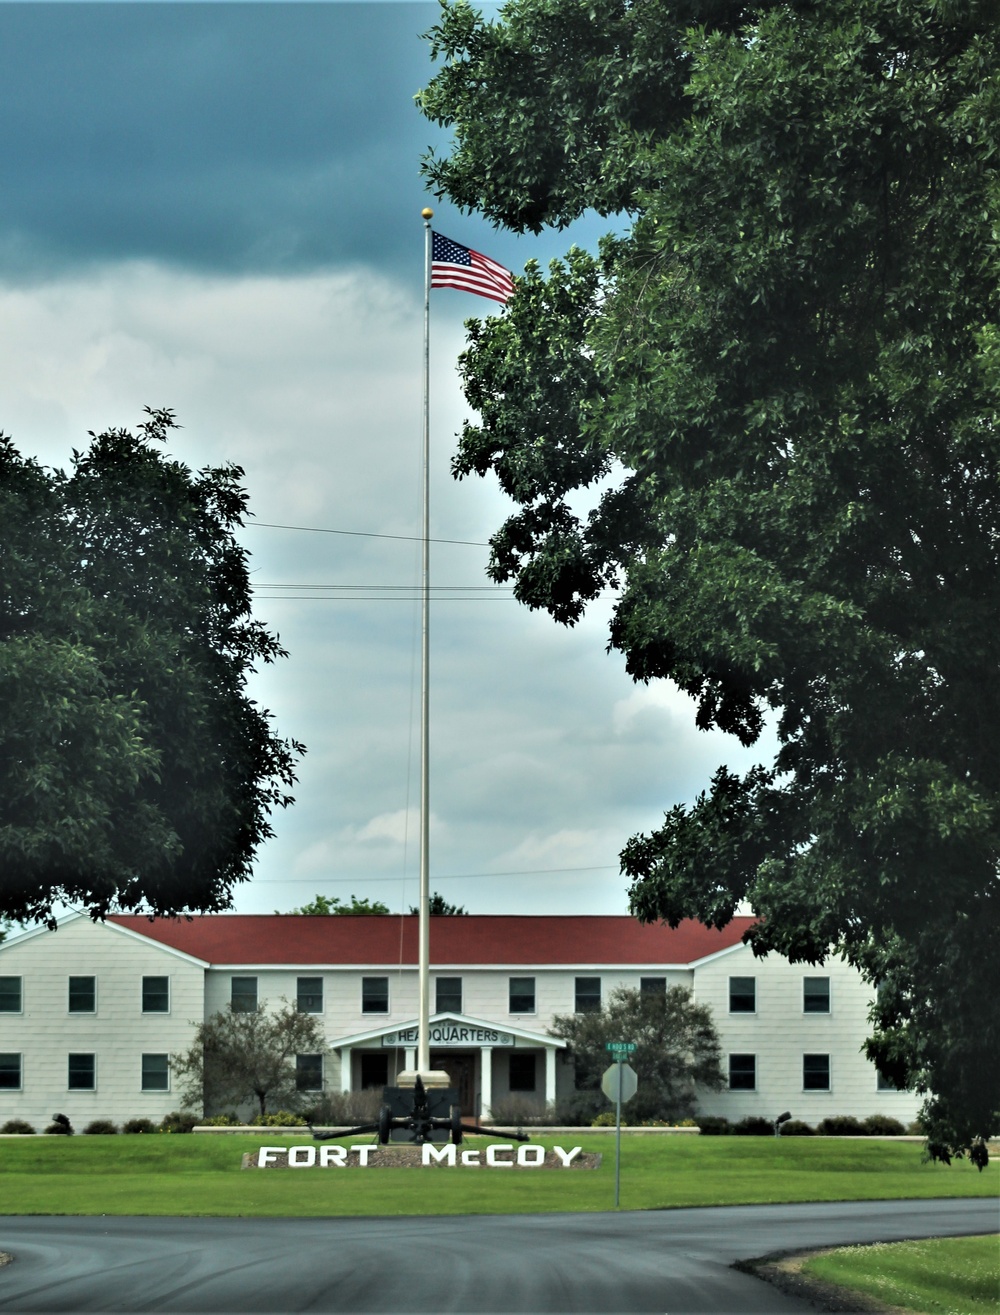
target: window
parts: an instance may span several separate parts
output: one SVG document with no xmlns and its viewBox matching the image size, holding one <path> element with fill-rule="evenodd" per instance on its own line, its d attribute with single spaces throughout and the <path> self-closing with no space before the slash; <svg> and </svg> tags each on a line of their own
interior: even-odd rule
<svg viewBox="0 0 1000 1315">
<path fill-rule="evenodd" d="M 534 1092 L 536 1088 L 536 1056 L 533 1052 L 520 1054 L 513 1051 L 509 1057 L 509 1091 L 514 1092 Z"/>
<path fill-rule="evenodd" d="M 241 977 L 233 976 L 231 980 L 231 1008 L 233 1012 L 254 1012 L 258 1005 L 258 982 L 256 977 Z"/>
<path fill-rule="evenodd" d="M 575 1013 L 599 1012 L 601 1008 L 601 977 L 576 977 L 575 982 Z"/>
<path fill-rule="evenodd" d="M 17 1053 L 0 1053 L 0 1090 L 16 1090 L 21 1088 L 21 1055 Z"/>
<path fill-rule="evenodd" d="M 94 1090 L 96 1086 L 96 1068 L 95 1055 L 91 1053 L 70 1053 L 68 1057 L 68 1089 L 73 1090 Z"/>
<path fill-rule="evenodd" d="M 146 1091 L 169 1091 L 169 1058 L 167 1054 L 153 1053 L 149 1054 L 143 1053 L 141 1059 L 141 1090 Z"/>
<path fill-rule="evenodd" d="M 68 1012 L 73 1013 L 92 1013 L 96 1011 L 96 978 L 92 976 L 70 976 L 68 988 Z"/>
<path fill-rule="evenodd" d="M 805 1013 L 821 1013 L 828 1014 L 830 1010 L 830 977 L 804 977 L 803 1009 Z"/>
<path fill-rule="evenodd" d="M 514 1014 L 535 1013 L 535 977 L 511 977 L 509 981 L 509 1013 Z"/>
<path fill-rule="evenodd" d="M 296 1090 L 303 1092 L 321 1091 L 323 1084 L 323 1058 L 321 1054 L 296 1055 Z"/>
<path fill-rule="evenodd" d="M 729 1090 L 756 1090 L 756 1056 L 752 1054 L 729 1054 Z"/>
<path fill-rule="evenodd" d="M 436 981 L 436 1013 L 451 1012 L 462 1013 L 462 979 L 458 977 L 438 977 Z"/>
<path fill-rule="evenodd" d="M 165 976 L 142 976 L 142 1013 L 169 1013 L 169 978 Z"/>
<path fill-rule="evenodd" d="M 388 1055 L 381 1053 L 366 1053 L 362 1052 L 360 1058 L 360 1073 L 362 1089 L 377 1089 L 388 1085 Z"/>
<path fill-rule="evenodd" d="M 22 979 L 18 976 L 0 976 L 0 1012 L 7 1012 L 20 1013 L 22 1008 Z"/>
<path fill-rule="evenodd" d="M 895 1083 L 880 1070 L 877 1070 L 877 1091 L 882 1092 L 894 1092 L 899 1090 Z"/>
<path fill-rule="evenodd" d="M 729 1012 L 734 1013 L 756 1013 L 755 977 L 729 977 Z"/>
<path fill-rule="evenodd" d="M 803 1059 L 803 1090 L 830 1090 L 830 1062 L 828 1054 L 804 1054 Z"/>
<path fill-rule="evenodd" d="M 303 1013 L 314 1013 L 318 1014 L 323 1012 L 323 977 L 298 977 L 297 982 L 297 1009 Z"/>
<path fill-rule="evenodd" d="M 362 1012 L 368 1014 L 389 1012 L 388 977 L 363 977 L 362 982 Z"/>
<path fill-rule="evenodd" d="M 640 992 L 641 996 L 663 997 L 666 995 L 666 977 L 640 977 Z"/>
</svg>

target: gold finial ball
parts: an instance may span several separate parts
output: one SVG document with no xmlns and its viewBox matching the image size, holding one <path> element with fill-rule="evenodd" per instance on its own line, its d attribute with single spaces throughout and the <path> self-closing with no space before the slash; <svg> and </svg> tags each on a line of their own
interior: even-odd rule
<svg viewBox="0 0 1000 1315">
<path fill-rule="evenodd" d="M 425 207 L 421 212 L 423 220 L 429 220 L 433 215 L 433 210 Z"/>
</svg>

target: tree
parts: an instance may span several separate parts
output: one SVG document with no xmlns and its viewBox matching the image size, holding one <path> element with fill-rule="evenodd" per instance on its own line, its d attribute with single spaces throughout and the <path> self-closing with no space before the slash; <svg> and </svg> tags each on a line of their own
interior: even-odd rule
<svg viewBox="0 0 1000 1315">
<path fill-rule="evenodd" d="M 468 911 L 465 907 L 449 903 L 439 892 L 432 892 L 429 899 L 429 916 L 454 916 L 467 915 Z M 419 906 L 411 906 L 409 912 L 411 916 L 419 915 Z"/>
<path fill-rule="evenodd" d="M 268 1101 L 280 1108 L 294 1108 L 302 1102 L 302 1093 L 297 1089 L 297 1055 L 321 1055 L 328 1049 L 320 1018 L 300 1012 L 285 1000 L 279 1009 L 270 1013 L 263 1004 L 244 1012 L 227 1007 L 197 1026 L 195 1041 L 186 1053 L 171 1059 L 171 1068 L 181 1081 L 184 1106 L 211 1110 L 255 1100 L 261 1117 L 266 1114 Z"/>
<path fill-rule="evenodd" d="M 272 832 L 268 815 L 289 802 L 299 744 L 275 737 L 268 714 L 247 697 L 244 685 L 257 664 L 285 655 L 276 638 L 252 618 L 247 559 L 234 534 L 245 518 L 247 501 L 238 466 L 192 472 L 155 449 L 175 424 L 171 411 L 149 412 L 136 437 L 121 429 L 94 436 L 86 453 L 74 452 L 70 474 L 44 469 L 0 437 L 0 914 L 22 921 L 52 921 L 54 905 L 83 903 L 96 919 L 118 908 L 166 915 L 227 908 L 234 884 L 249 878 L 255 849 Z"/>
<path fill-rule="evenodd" d="M 709 1007 L 693 1002 L 690 990 L 676 985 L 662 994 L 643 994 L 634 989 L 618 988 L 599 1011 L 554 1017 L 549 1033 L 569 1042 L 568 1053 L 575 1061 L 577 1089 L 598 1091 L 603 1074 L 611 1060 L 605 1044 L 610 1041 L 633 1041 L 637 1049 L 627 1058 L 639 1078 L 637 1095 L 628 1103 L 629 1120 L 686 1118 L 695 1112 L 695 1087 L 718 1090 L 725 1084 L 720 1064 L 721 1050 Z"/>
<path fill-rule="evenodd" d="M 387 915 L 390 911 L 388 906 L 379 901 L 373 901 L 366 898 L 359 898 L 352 894 L 350 898 L 350 904 L 344 904 L 339 897 L 327 897 L 317 893 L 314 900 L 299 908 L 290 910 L 288 914 L 306 916 L 321 916 L 338 915 L 342 916 L 375 915 Z"/>
<path fill-rule="evenodd" d="M 621 854 L 633 911 L 641 920 L 695 918 L 722 928 L 746 899 L 761 917 L 747 937 L 754 949 L 812 963 L 841 952 L 879 989 L 867 1051 L 890 1078 L 931 1094 L 924 1115 L 937 1141 L 961 1148 L 1000 1119 L 1000 955 L 1000 776 L 997 662 L 1000 351 L 997 247 L 1000 16 L 985 0 L 869 0 L 629 3 L 618 0 L 516 0 L 488 23 L 462 3 L 446 4 L 431 40 L 444 65 L 418 99 L 424 113 L 456 134 L 450 155 L 424 161 L 435 191 L 517 232 L 568 223 L 589 207 L 629 219 L 628 234 L 603 240 L 599 258 L 574 249 L 545 275 L 530 263 L 503 315 L 470 324 L 460 371 L 479 422 L 466 424 L 454 466 L 458 477 L 492 470 L 519 508 L 492 538 L 491 577 L 569 625 L 602 590 L 618 591 L 609 637 L 635 680 L 672 679 L 696 701 L 698 727 L 719 728 L 752 745 L 770 716 L 780 750 L 742 777 L 722 767 L 693 806 L 671 808 L 660 830 L 632 839 Z M 582 517 L 571 498 L 602 481 L 596 509 Z"/>
</svg>

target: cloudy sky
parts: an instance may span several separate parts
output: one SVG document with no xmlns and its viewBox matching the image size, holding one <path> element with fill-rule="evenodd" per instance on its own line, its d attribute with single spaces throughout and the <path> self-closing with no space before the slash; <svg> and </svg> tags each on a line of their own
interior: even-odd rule
<svg viewBox="0 0 1000 1315">
<path fill-rule="evenodd" d="M 317 894 L 381 898 L 394 910 L 415 903 L 417 875 L 419 570 L 423 230 L 419 210 L 434 203 L 436 229 L 519 270 L 527 259 L 560 256 L 573 241 L 592 248 L 604 224 L 587 218 L 567 232 L 517 239 L 426 195 L 417 170 L 421 153 L 447 139 L 418 116 L 411 98 L 434 72 L 424 40 L 438 8 L 426 3 L 0 3 L 0 427 L 44 463 L 63 464 L 89 431 L 139 423 L 144 405 L 173 407 L 181 424 L 171 451 L 194 468 L 233 460 L 243 467 L 257 523 L 247 529 L 259 616 L 279 633 L 291 657 L 256 680 L 252 692 L 274 713 L 279 730 L 308 744 L 294 807 L 275 818 L 277 835 L 259 854 L 255 878 L 236 895 L 242 913 L 290 909 Z M 448 465 L 466 409 L 454 375 L 466 317 L 493 313 L 493 303 L 441 289 L 432 302 L 433 555 L 432 663 L 432 887 L 473 912 L 627 912 L 616 856 L 629 835 L 656 825 L 667 806 L 694 798 L 721 761 L 744 767 L 754 758 L 729 739 L 696 732 L 692 705 L 671 686 L 634 687 L 606 648 L 608 601 L 572 631 L 522 608 L 485 579 L 486 541 L 508 510 L 493 482 L 452 482 Z"/>
</svg>

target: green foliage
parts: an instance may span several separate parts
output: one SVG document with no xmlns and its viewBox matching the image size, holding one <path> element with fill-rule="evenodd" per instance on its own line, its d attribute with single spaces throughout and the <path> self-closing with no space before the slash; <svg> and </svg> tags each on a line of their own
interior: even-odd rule
<svg viewBox="0 0 1000 1315">
<path fill-rule="evenodd" d="M 306 1126 L 306 1120 L 303 1115 L 286 1110 L 280 1110 L 276 1112 L 261 1115 L 255 1121 L 258 1126 L 272 1127 L 293 1126 Z"/>
<path fill-rule="evenodd" d="M 171 1111 L 162 1118 L 159 1130 L 164 1133 L 179 1134 L 190 1134 L 194 1126 L 200 1122 L 197 1116 L 189 1112 Z"/>
<path fill-rule="evenodd" d="M 577 1086 L 584 1091 L 599 1089 L 602 1075 L 611 1061 L 606 1042 L 626 1040 L 636 1042 L 636 1049 L 627 1059 L 638 1075 L 638 1092 L 627 1105 L 627 1117 L 633 1123 L 642 1119 L 687 1117 L 694 1112 L 695 1088 L 719 1089 L 724 1085 L 720 1064 L 720 1047 L 709 1007 L 694 1003 L 688 989 L 674 985 L 663 996 L 647 995 L 625 987 L 613 991 L 599 1012 L 554 1016 L 550 1033 L 568 1041 L 568 1054 L 575 1060 Z"/>
<path fill-rule="evenodd" d="M 452 916 L 467 915 L 468 911 L 465 907 L 449 903 L 439 892 L 431 892 L 429 899 L 429 916 Z M 408 913 L 413 916 L 419 915 L 419 906 L 411 906 Z"/>
<path fill-rule="evenodd" d="M 443 65 L 418 100 L 427 117 L 455 130 L 450 156 L 424 164 L 436 192 L 517 232 L 570 222 L 588 207 L 629 216 L 628 235 L 604 240 L 598 258 L 574 249 L 545 274 L 530 264 L 502 315 L 469 324 L 461 377 L 479 421 L 465 425 L 454 467 L 457 476 L 493 472 L 518 508 L 492 538 L 491 577 L 567 624 L 608 587 L 618 592 L 609 638 L 635 680 L 671 679 L 696 701 L 696 722 L 754 744 L 769 717 L 780 743 L 776 756 L 739 776 L 722 767 L 694 805 L 672 807 L 658 831 L 632 839 L 621 854 L 634 914 L 644 921 L 693 917 L 722 928 L 746 900 L 762 918 L 747 936 L 754 950 L 812 964 L 841 953 L 879 988 L 868 1055 L 895 1084 L 929 1093 L 926 1125 L 943 1144 L 962 1147 L 1000 1122 L 1000 883 L 1000 699 L 995 638 L 1000 605 L 1000 541 L 996 534 L 1000 469 L 1000 298 L 998 294 L 1000 11 L 981 0 L 959 5 L 930 0 L 833 0 L 820 4 L 512 0 L 493 21 L 447 0 L 430 40 Z M 601 480 L 600 497 L 586 519 L 573 510 L 573 496 Z"/>
<path fill-rule="evenodd" d="M 900 1121 L 890 1116 L 879 1114 L 875 1114 L 865 1118 L 862 1122 L 861 1127 L 864 1134 L 874 1136 L 900 1136 L 905 1135 L 906 1129 Z"/>
<path fill-rule="evenodd" d="M 186 1053 L 172 1057 L 171 1068 L 181 1082 L 184 1106 L 201 1110 L 228 1104 L 237 1106 L 248 1100 L 256 1101 L 260 1117 L 266 1116 L 268 1099 L 293 1107 L 303 1104 L 303 1096 L 296 1088 L 296 1055 L 321 1053 L 328 1049 L 321 1018 L 300 1012 L 285 999 L 277 1010 L 270 1010 L 262 1003 L 253 1011 L 235 1011 L 229 1006 L 196 1026 L 195 1041 Z"/>
<path fill-rule="evenodd" d="M 44 1135 L 72 1136 L 74 1131 L 70 1121 L 66 1118 L 62 1119 L 56 1119 L 44 1129 Z"/>
<path fill-rule="evenodd" d="M 860 1120 L 853 1116 L 845 1115 L 825 1117 L 816 1125 L 816 1134 L 822 1136 L 862 1136 L 866 1131 Z"/>
<path fill-rule="evenodd" d="M 154 1133 L 158 1131 L 157 1127 L 153 1121 L 145 1117 L 140 1117 L 127 1120 L 123 1124 L 121 1130 L 123 1134 L 132 1135 L 141 1135 Z"/>
<path fill-rule="evenodd" d="M 202 1118 L 197 1120 L 199 1126 L 228 1127 L 244 1126 L 244 1123 L 235 1112 L 227 1112 L 208 1117 Z"/>
<path fill-rule="evenodd" d="M 380 901 L 361 898 L 351 895 L 349 904 L 344 904 L 338 896 L 328 897 L 318 893 L 314 900 L 301 907 L 289 911 L 289 915 L 317 916 L 344 915 L 348 916 L 373 915 L 386 915 L 390 912 L 389 907 Z"/>
<path fill-rule="evenodd" d="M 234 534 L 246 518 L 246 500 L 237 466 L 193 472 L 155 450 L 174 424 L 170 411 L 157 411 L 133 435 L 119 429 L 93 437 L 87 451 L 75 454 L 68 476 L 21 457 L 8 438 L 0 436 L 0 865 L 4 871 L 0 913 L 19 920 L 52 920 L 55 904 L 85 905 L 95 919 L 119 908 L 167 914 L 228 908 L 233 884 L 249 878 L 254 851 L 271 832 L 268 817 L 275 807 L 289 804 L 295 755 L 302 747 L 276 738 L 265 713 L 244 692 L 249 671 L 282 655 L 278 641 L 251 617 L 247 559 Z"/>
<path fill-rule="evenodd" d="M 808 1124 L 803 1121 L 794 1119 L 786 1122 L 781 1128 L 781 1137 L 791 1136 L 794 1137 L 811 1136 L 815 1135 L 814 1129 Z"/>
<path fill-rule="evenodd" d="M 729 1120 L 723 1116 L 699 1116 L 696 1121 L 702 1136 L 715 1136 L 728 1135 L 730 1128 Z"/>
<path fill-rule="evenodd" d="M 102 1119 L 98 1119 L 90 1122 L 83 1130 L 84 1135 L 117 1135 L 118 1131 L 118 1127 L 113 1121 Z"/>
<path fill-rule="evenodd" d="M 772 1122 L 764 1117 L 756 1116 L 747 1116 L 730 1127 L 728 1131 L 733 1135 L 748 1136 L 774 1136 L 774 1130 Z"/>
<path fill-rule="evenodd" d="M 997 1294 L 1000 1289 L 1000 1254 L 995 1235 L 980 1237 L 942 1238 L 839 1248 L 807 1260 L 802 1267 L 807 1274 L 872 1297 L 883 1309 L 934 1312 L 962 1311 L 964 1315 L 991 1315 L 997 1309 Z"/>
<path fill-rule="evenodd" d="M 36 1131 L 34 1127 L 26 1121 L 14 1118 L 6 1121 L 0 1128 L 0 1133 L 6 1134 L 27 1135 L 35 1135 Z"/>
</svg>

